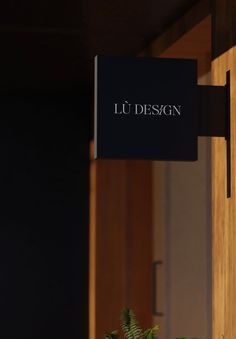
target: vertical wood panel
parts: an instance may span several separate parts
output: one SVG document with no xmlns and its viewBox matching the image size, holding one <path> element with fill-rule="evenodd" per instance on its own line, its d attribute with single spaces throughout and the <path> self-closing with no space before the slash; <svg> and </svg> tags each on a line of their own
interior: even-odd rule
<svg viewBox="0 0 236 339">
<path fill-rule="evenodd" d="M 96 280 L 95 282 L 96 274 L 96 170 L 95 163 L 93 160 L 90 164 L 90 218 L 89 241 L 89 338 L 96 338 L 96 303 L 95 299 L 96 295 Z M 91 147 L 91 154 L 93 151 L 93 147 Z"/>
<path fill-rule="evenodd" d="M 151 191 L 152 187 L 151 172 L 151 161 L 130 161 L 126 163 L 128 168 L 127 173 L 128 198 L 127 211 L 127 227 L 129 230 L 127 246 L 128 263 L 127 272 L 129 277 L 128 282 L 128 294 L 127 299 L 133 309 L 136 310 L 137 317 L 140 321 L 142 327 L 150 327 L 152 322 L 151 313 L 151 300 L 152 296 L 151 291 L 151 275 L 152 253 L 152 196 Z"/>
<path fill-rule="evenodd" d="M 91 163 L 91 183 L 90 258 L 90 339 L 103 338 L 105 330 L 120 329 L 120 312 L 126 306 L 132 307 L 143 326 L 151 326 L 151 318 L 151 229 L 151 163 L 146 161 L 98 160 Z"/>
<path fill-rule="evenodd" d="M 213 167 L 212 171 L 213 199 L 212 201 L 213 205 L 213 247 L 212 251 L 213 259 L 213 338 L 220 338 L 223 334 L 225 338 L 234 338 L 236 334 L 236 324 L 235 320 L 236 312 L 236 305 L 234 301 L 236 293 L 236 235 L 235 231 L 236 223 L 236 215 L 235 208 L 236 204 L 235 191 L 235 165 L 236 167 L 235 159 L 236 151 L 235 146 L 236 140 L 236 130 L 235 126 L 236 122 L 235 116 L 236 110 L 236 95 L 235 91 L 236 81 L 236 46 L 213 61 L 212 66 L 212 77 L 214 85 L 224 85 L 226 80 L 226 72 L 229 68 L 231 72 L 231 153 L 232 164 L 231 168 L 232 174 L 232 184 L 231 189 L 232 198 L 226 199 L 226 147 L 224 138 L 214 138 L 212 142 L 212 161 Z"/>
<path fill-rule="evenodd" d="M 126 249 L 126 212 L 125 208 L 126 192 L 126 175 L 125 177 L 126 166 L 125 161 L 117 161 L 98 160 L 95 164 L 96 179 L 95 186 L 95 231 L 96 229 L 95 246 L 95 277 L 94 275 L 95 293 L 94 297 L 95 309 L 94 319 L 95 325 L 95 338 L 102 338 L 106 329 L 107 331 L 118 328 L 120 311 L 125 305 L 126 283 L 125 267 Z"/>
</svg>

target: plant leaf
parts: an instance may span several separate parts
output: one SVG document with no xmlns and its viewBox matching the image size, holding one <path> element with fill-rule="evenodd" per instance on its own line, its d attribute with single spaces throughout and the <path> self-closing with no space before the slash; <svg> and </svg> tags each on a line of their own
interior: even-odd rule
<svg viewBox="0 0 236 339">
<path fill-rule="evenodd" d="M 105 338 L 103 339 L 118 339 L 118 332 L 117 331 L 113 331 L 109 333 L 105 333 Z"/>
<path fill-rule="evenodd" d="M 146 330 L 146 332 L 145 330 L 143 334 L 144 338 L 149 339 L 155 339 L 156 337 L 156 333 L 159 329 L 159 325 L 157 325 L 152 328 Z"/>
<path fill-rule="evenodd" d="M 124 333 L 124 337 L 127 339 L 140 339 L 142 336 L 142 331 L 136 319 L 134 312 L 130 308 L 126 308 L 122 311 L 121 322 L 121 326 Z"/>
</svg>

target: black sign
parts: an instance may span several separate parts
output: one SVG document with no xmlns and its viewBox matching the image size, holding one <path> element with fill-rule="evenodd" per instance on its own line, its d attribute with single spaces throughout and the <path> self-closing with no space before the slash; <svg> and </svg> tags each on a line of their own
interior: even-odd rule
<svg viewBox="0 0 236 339">
<path fill-rule="evenodd" d="M 95 158 L 128 159 L 179 160 L 197 160 L 197 96 L 196 92 L 197 86 L 197 62 L 193 60 L 149 58 L 109 57 L 97 56 L 95 60 Z"/>
</svg>

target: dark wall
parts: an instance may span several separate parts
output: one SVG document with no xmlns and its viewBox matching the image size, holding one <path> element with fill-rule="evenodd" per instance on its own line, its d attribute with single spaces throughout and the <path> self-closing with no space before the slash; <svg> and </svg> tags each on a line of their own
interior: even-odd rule
<svg viewBox="0 0 236 339">
<path fill-rule="evenodd" d="M 0 322 L 0 337 L 5 339 L 10 338 L 87 338 L 88 260 L 88 192 L 89 154 L 88 141 L 89 137 L 88 114 L 79 114 L 84 110 L 88 110 L 87 100 L 74 95 L 38 95 L 2 96 L 0 103 L 0 154 L 1 158 L 0 175 Z"/>
</svg>

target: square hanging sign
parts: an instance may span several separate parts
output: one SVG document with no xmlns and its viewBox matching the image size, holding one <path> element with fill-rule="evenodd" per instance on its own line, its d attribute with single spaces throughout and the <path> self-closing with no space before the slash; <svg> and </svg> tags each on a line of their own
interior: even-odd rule
<svg viewBox="0 0 236 339">
<path fill-rule="evenodd" d="M 116 159 L 139 159 L 162 160 L 187 160 L 192 161 L 197 160 L 197 104 L 196 100 L 197 80 L 197 60 L 179 59 L 116 57 L 95 56 L 95 158 Z"/>
</svg>

